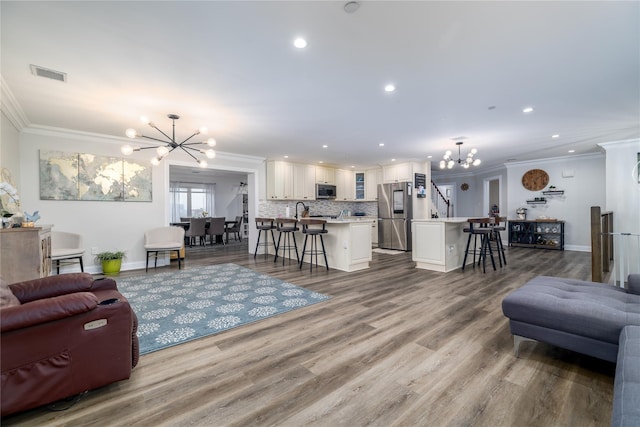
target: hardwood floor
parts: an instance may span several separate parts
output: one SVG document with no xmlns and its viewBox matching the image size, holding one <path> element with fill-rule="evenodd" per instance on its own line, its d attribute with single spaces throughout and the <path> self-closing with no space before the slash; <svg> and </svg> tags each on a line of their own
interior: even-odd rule
<svg viewBox="0 0 640 427">
<path fill-rule="evenodd" d="M 502 297 L 536 275 L 544 274 L 590 280 L 590 254 L 513 248 L 507 249 L 508 266 L 495 272 L 469 268 L 464 272 L 440 273 L 414 269 L 410 253 L 398 255 L 375 254 L 370 270 L 354 273 L 299 270 L 296 264 L 285 265 L 232 248 L 215 252 L 199 251 L 187 255 L 186 267 L 232 262 L 331 296 L 331 300 L 205 338 L 142 356 L 130 379 L 92 391 L 70 409 L 60 412 L 37 409 L 2 420 L 2 425 L 95 426 L 185 426 L 365 426 L 602 426 L 610 424 L 615 365 L 541 343 L 523 343 L 520 358 L 515 358 L 507 320 L 501 312 Z M 121 274 L 145 274 L 138 271 Z"/>
</svg>

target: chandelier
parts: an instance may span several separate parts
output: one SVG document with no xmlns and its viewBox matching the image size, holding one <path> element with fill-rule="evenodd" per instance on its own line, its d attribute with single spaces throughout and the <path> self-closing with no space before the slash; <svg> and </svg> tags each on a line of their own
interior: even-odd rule
<svg viewBox="0 0 640 427">
<path fill-rule="evenodd" d="M 448 149 L 439 164 L 441 169 L 452 169 L 456 162 L 466 169 L 471 165 L 476 166 L 480 165 L 481 161 L 480 159 L 473 159 L 473 157 L 477 152 L 477 148 L 472 148 L 470 152 L 467 155 L 466 159 L 463 160 L 461 156 L 461 147 L 464 142 L 460 141 L 455 143 L 458 147 L 458 158 L 459 159 L 455 160 L 451 157 L 453 153 Z"/>
<path fill-rule="evenodd" d="M 203 159 L 199 159 L 192 153 L 204 154 L 207 158 L 211 159 L 215 158 L 216 154 L 212 147 L 216 146 L 216 140 L 210 137 L 207 141 L 191 142 L 187 142 L 197 135 L 207 133 L 207 127 L 202 127 L 195 131 L 192 135 L 180 142 L 176 142 L 175 131 L 175 121 L 181 117 L 175 114 L 168 114 L 168 118 L 172 120 L 172 128 L 173 126 L 172 136 L 168 135 L 157 127 L 154 123 L 144 116 L 140 118 L 141 122 L 148 125 L 162 134 L 166 139 L 160 139 L 144 135 L 131 128 L 126 130 L 126 135 L 130 138 L 134 139 L 138 137 L 161 142 L 161 145 L 146 147 L 133 147 L 130 145 L 125 145 L 121 147 L 121 152 L 125 155 L 130 155 L 135 151 L 139 151 L 147 149 L 156 149 L 156 155 L 151 160 L 152 165 L 158 165 L 163 158 L 176 149 L 180 149 L 186 153 L 196 161 L 201 168 L 207 167 L 207 162 Z M 193 146 L 204 146 L 211 147 L 205 150 Z"/>
</svg>

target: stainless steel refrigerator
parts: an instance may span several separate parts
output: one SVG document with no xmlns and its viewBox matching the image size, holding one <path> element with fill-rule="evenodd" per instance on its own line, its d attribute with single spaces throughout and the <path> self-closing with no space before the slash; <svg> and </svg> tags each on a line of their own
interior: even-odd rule
<svg viewBox="0 0 640 427">
<path fill-rule="evenodd" d="M 413 217 L 412 200 L 412 182 L 398 182 L 400 183 L 382 184 L 378 184 L 378 246 L 381 248 L 406 251 L 411 251 L 412 244 L 411 229 L 411 221 Z"/>
</svg>

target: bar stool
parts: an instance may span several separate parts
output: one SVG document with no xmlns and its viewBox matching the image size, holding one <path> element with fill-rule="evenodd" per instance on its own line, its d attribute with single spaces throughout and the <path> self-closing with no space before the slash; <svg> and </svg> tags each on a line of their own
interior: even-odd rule
<svg viewBox="0 0 640 427">
<path fill-rule="evenodd" d="M 305 236 L 302 255 L 300 259 L 300 269 L 302 269 L 305 253 L 308 253 L 310 257 L 310 272 L 313 268 L 314 254 L 315 258 L 316 270 L 318 266 L 318 255 L 322 254 L 324 257 L 326 269 L 329 270 L 323 238 L 323 234 L 329 233 L 326 229 L 326 221 L 321 219 L 306 219 L 304 218 L 299 221 L 302 226 L 302 232 Z M 309 236 L 312 236 L 310 251 L 306 251 L 307 241 Z M 317 239 L 319 236 L 322 250 L 318 250 Z"/>
<path fill-rule="evenodd" d="M 256 247 L 254 254 L 254 260 L 256 257 L 259 246 L 265 246 L 265 254 L 269 253 L 266 249 L 269 245 L 267 232 L 270 231 L 273 244 L 277 254 L 277 249 L 275 245 L 276 241 L 274 236 L 273 231 L 276 227 L 274 224 L 274 218 L 255 218 L 256 226 L 259 231 Z M 261 237 L 263 230 L 265 233 L 265 241 L 261 243 Z"/>
<path fill-rule="evenodd" d="M 506 217 L 494 217 L 494 223 L 490 223 L 489 225 L 493 232 L 492 240 L 494 240 L 497 253 L 498 253 L 500 264 L 501 267 L 507 264 L 504 246 L 502 242 L 501 236 L 500 232 L 506 230 L 506 225 L 502 225 L 500 224 L 504 222 L 506 224 Z"/>
<path fill-rule="evenodd" d="M 298 263 L 300 262 L 295 235 L 294 232 L 299 231 L 296 219 L 282 218 L 278 218 L 276 221 L 276 230 L 280 233 L 276 247 L 276 253 L 274 259 L 274 264 L 277 260 L 279 252 L 281 248 L 283 251 L 282 261 L 284 266 L 285 258 L 284 254 L 288 252 L 290 260 L 291 258 L 291 250 L 295 249 L 296 258 Z M 281 246 L 281 240 L 284 233 L 285 236 L 283 244 Z M 293 245 L 291 245 L 291 236 L 293 239 Z"/>
<path fill-rule="evenodd" d="M 472 237 L 474 239 L 473 258 L 473 266 L 475 269 L 475 258 L 477 252 L 479 254 L 478 263 L 478 267 L 482 260 L 483 272 L 486 272 L 486 268 L 485 264 L 487 252 L 489 253 L 494 271 L 496 270 L 496 267 L 490 242 L 490 238 L 493 233 L 493 230 L 488 225 L 491 219 L 489 218 L 471 218 L 467 220 L 470 226 L 462 231 L 469 233 L 469 234 L 462 266 L 462 271 L 464 271 Z M 479 253 L 477 250 L 477 238 L 480 237 L 481 241 L 480 245 L 481 247 Z"/>
</svg>

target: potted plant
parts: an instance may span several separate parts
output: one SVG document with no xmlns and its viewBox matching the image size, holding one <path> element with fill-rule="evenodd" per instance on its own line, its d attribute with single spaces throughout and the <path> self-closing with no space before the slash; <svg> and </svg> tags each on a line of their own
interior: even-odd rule
<svg viewBox="0 0 640 427">
<path fill-rule="evenodd" d="M 111 275 L 120 273 L 122 259 L 126 256 L 124 251 L 105 251 L 99 253 L 95 255 L 95 261 L 96 263 L 100 262 L 102 265 L 103 273 L 106 275 Z"/>
</svg>

